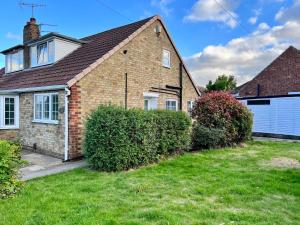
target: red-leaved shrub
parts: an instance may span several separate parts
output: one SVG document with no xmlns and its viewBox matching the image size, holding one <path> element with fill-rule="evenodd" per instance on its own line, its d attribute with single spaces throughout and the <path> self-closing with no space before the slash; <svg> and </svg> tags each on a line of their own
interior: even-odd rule
<svg viewBox="0 0 300 225">
<path fill-rule="evenodd" d="M 224 145 L 232 145 L 243 141 L 249 139 L 251 135 L 252 125 L 252 115 L 250 111 L 242 103 L 237 100 L 231 95 L 225 92 L 211 92 L 198 99 L 195 103 L 192 113 L 192 117 L 196 120 L 197 124 L 212 129 L 221 129 L 225 131 L 225 136 Z"/>
</svg>

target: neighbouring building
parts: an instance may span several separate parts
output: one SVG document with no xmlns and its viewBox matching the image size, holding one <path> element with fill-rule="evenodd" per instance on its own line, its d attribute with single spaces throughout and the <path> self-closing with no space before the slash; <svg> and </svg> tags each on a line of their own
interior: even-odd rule
<svg viewBox="0 0 300 225">
<path fill-rule="evenodd" d="M 300 139 L 300 51 L 294 47 L 291 46 L 285 51 L 261 72 L 252 80 L 241 86 L 237 94 L 238 98 L 242 100 L 254 114 L 254 124 L 253 129 L 254 135 Z"/>
<path fill-rule="evenodd" d="M 84 123 L 89 113 L 101 104 L 114 104 L 128 108 L 161 109 L 189 111 L 193 107 L 193 102 L 200 94 L 162 20 L 158 15 L 137 22 L 106 31 L 80 39 L 73 38 L 56 33 L 49 33 L 41 37 L 38 22 L 33 18 L 25 25 L 23 33 L 23 43 L 3 51 L 6 59 L 6 66 L 0 70 L 0 138 L 19 140 L 27 148 L 67 160 L 82 156 L 82 146 L 84 135 Z"/>
</svg>

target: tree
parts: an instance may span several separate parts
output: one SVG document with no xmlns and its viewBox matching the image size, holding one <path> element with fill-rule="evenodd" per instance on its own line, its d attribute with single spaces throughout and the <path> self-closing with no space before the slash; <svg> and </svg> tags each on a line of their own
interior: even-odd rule
<svg viewBox="0 0 300 225">
<path fill-rule="evenodd" d="M 206 86 L 206 90 L 207 92 L 216 91 L 230 91 L 235 89 L 236 87 L 236 80 L 233 75 L 226 76 L 228 75 L 220 75 L 222 76 L 218 76 L 214 83 L 210 80 L 208 84 Z"/>
</svg>

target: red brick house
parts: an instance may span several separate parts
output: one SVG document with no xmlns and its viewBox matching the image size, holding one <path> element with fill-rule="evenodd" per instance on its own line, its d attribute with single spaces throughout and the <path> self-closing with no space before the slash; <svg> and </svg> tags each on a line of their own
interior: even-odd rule
<svg viewBox="0 0 300 225">
<path fill-rule="evenodd" d="M 53 155 L 66 160 L 73 159 L 82 155 L 82 148 L 85 118 L 99 105 L 111 103 L 129 108 L 161 109 L 189 111 L 193 104 L 194 99 L 200 95 L 191 77 L 162 20 L 158 15 L 140 21 L 96 34 L 80 39 L 73 38 L 56 33 L 50 33 L 41 37 L 38 24 L 35 19 L 31 18 L 24 28 L 23 43 L 2 51 L 6 58 L 6 66 L 0 70 L 0 138 L 7 139 L 18 139 L 24 146 L 43 153 Z"/>
<path fill-rule="evenodd" d="M 300 139 L 300 51 L 294 47 L 291 46 L 286 50 L 277 58 L 253 79 L 242 86 L 241 87 L 238 94 L 238 98 L 242 100 L 254 114 L 254 122 L 253 131 L 255 135 L 283 137 Z"/>
</svg>

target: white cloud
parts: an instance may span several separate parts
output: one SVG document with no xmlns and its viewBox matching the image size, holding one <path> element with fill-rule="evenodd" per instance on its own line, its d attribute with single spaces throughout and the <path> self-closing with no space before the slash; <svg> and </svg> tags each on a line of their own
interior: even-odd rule
<svg viewBox="0 0 300 225">
<path fill-rule="evenodd" d="M 237 1 L 227 0 L 198 0 L 194 5 L 191 10 L 189 14 L 184 17 L 185 22 L 186 21 L 199 22 L 208 21 L 219 22 L 223 23 L 232 28 L 236 27 L 237 25 L 237 21 L 238 17 L 236 13 L 233 11 L 236 9 L 237 5 Z"/>
<path fill-rule="evenodd" d="M 174 10 L 170 7 L 170 4 L 174 1 L 172 0 L 151 0 L 151 5 L 160 9 L 161 12 L 167 16 Z"/>
<path fill-rule="evenodd" d="M 294 2 L 292 6 L 287 8 L 283 8 L 276 14 L 275 19 L 277 20 L 286 22 L 287 21 L 295 20 L 299 21 L 300 19 L 300 0 L 294 0 Z"/>
<path fill-rule="evenodd" d="M 261 14 L 262 8 L 257 9 L 253 10 L 254 16 L 250 17 L 248 21 L 249 23 L 253 25 L 257 23 L 258 19 L 258 18 Z"/>
<path fill-rule="evenodd" d="M 252 25 L 256 24 L 258 17 L 256 16 L 249 18 L 248 22 L 251 24 L 254 24 Z"/>
<path fill-rule="evenodd" d="M 206 85 L 209 80 L 214 80 L 218 75 L 225 74 L 234 75 L 237 79 L 239 85 L 249 80 L 255 76 L 290 45 L 294 45 L 296 48 L 300 48 L 300 22 L 293 21 L 289 21 L 279 26 L 270 27 L 265 23 L 261 23 L 253 33 L 243 37 L 233 39 L 224 45 L 214 45 L 208 46 L 201 52 L 189 57 L 186 57 L 185 60 L 188 65 L 193 76 L 199 85 Z"/>
<path fill-rule="evenodd" d="M 18 40 L 18 41 L 22 40 L 22 39 L 21 35 L 14 34 L 10 32 L 9 31 L 6 35 L 6 38 L 11 39 Z"/>
</svg>

